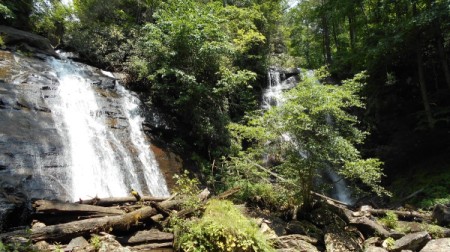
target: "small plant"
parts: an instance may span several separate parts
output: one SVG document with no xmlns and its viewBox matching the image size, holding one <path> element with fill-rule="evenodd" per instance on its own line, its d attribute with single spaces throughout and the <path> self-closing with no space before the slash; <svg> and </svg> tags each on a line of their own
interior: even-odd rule
<svg viewBox="0 0 450 252">
<path fill-rule="evenodd" d="M 440 238 L 444 238 L 445 236 L 445 232 L 444 228 L 441 227 L 437 225 L 433 224 L 422 223 L 422 229 L 427 231 L 429 233 L 432 238 L 436 239 Z"/>
<path fill-rule="evenodd" d="M 98 235 L 94 235 L 90 238 L 90 242 L 93 247 L 94 247 L 95 251 L 98 251 L 101 247 L 101 241 L 99 236 Z"/>
<path fill-rule="evenodd" d="M 189 209 L 193 210 L 199 206 L 200 202 L 199 198 L 197 196 L 200 192 L 198 185 L 201 183 L 195 178 L 191 179 L 189 176 L 189 172 L 188 171 L 184 171 L 184 173 L 180 175 L 174 175 L 174 179 L 176 180 L 176 185 L 174 191 L 173 189 L 173 193 L 179 194 L 180 196 L 185 197 L 185 199 L 183 203 L 183 208 L 185 209 Z"/>
<path fill-rule="evenodd" d="M 395 229 L 398 225 L 398 217 L 394 212 L 390 211 L 388 211 L 387 213 L 386 211 L 386 216 L 380 219 L 380 222 L 387 227 L 391 229 Z"/>
<path fill-rule="evenodd" d="M 3 49 L 5 45 L 5 43 L 2 36 L 0 36 L 0 48 L 2 48 Z"/>
<path fill-rule="evenodd" d="M 388 238 L 383 241 L 383 247 L 387 248 L 388 250 L 392 249 L 393 245 L 394 247 L 395 241 L 392 237 L 390 237 Z"/>
</svg>

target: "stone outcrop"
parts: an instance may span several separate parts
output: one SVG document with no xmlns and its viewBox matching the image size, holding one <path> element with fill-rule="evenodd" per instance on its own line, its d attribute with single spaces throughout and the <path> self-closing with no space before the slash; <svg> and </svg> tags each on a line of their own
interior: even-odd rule
<svg viewBox="0 0 450 252">
<path fill-rule="evenodd" d="M 450 207 L 440 204 L 439 204 L 435 206 L 435 207 L 432 214 L 432 217 L 437 223 L 438 224 L 442 226 L 445 226 L 450 224 Z"/>
<path fill-rule="evenodd" d="M 362 217 L 353 218 L 350 220 L 350 224 L 356 227 L 363 233 L 365 237 L 369 237 L 374 235 L 377 234 L 384 238 L 389 236 L 390 233 L 382 226 L 376 222 L 364 216 Z"/>
<path fill-rule="evenodd" d="M 316 246 L 313 245 L 314 241 L 317 242 L 316 240 L 311 240 L 311 238 L 299 235 L 289 235 L 285 236 L 280 236 L 276 244 L 277 251 L 282 252 L 308 251 L 309 252 L 317 252 L 319 251 Z"/>
<path fill-rule="evenodd" d="M 48 61 L 38 57 L 25 56 L 21 54 L 8 51 L 0 50 L 0 208 L 0 231 L 15 225 L 21 225 L 19 215 L 26 214 L 28 210 L 29 200 L 34 198 L 70 200 L 71 183 L 66 168 L 71 160 L 66 148 L 67 144 L 61 135 L 58 125 L 63 124 L 61 116 L 52 110 L 60 99 L 58 93 L 59 83 L 57 74 Z M 129 136 L 130 125 L 120 106 L 123 102 L 119 93 L 116 89 L 116 82 L 114 78 L 96 68 L 80 64 L 80 68 L 96 92 L 95 97 L 99 105 L 98 110 L 92 112 L 106 122 L 106 126 L 122 144 L 123 148 L 135 152 Z M 173 184 L 172 175 L 179 170 L 182 164 L 179 158 L 174 154 L 158 148 L 154 147 L 162 167 L 166 167 L 164 173 L 166 178 Z M 139 156 L 130 154 L 130 162 L 139 163 Z M 1 222 L 2 220 L 11 220 L 16 223 Z M 124 160 L 117 158 L 120 162 Z"/>
<path fill-rule="evenodd" d="M 396 240 L 393 246 L 390 250 L 395 251 L 409 250 L 416 251 L 421 249 L 427 242 L 431 240 L 431 238 L 427 231 L 423 231 L 421 232 L 413 233 L 405 235 L 405 236 L 398 240 Z"/>
<path fill-rule="evenodd" d="M 432 240 L 426 244 L 426 246 L 421 249 L 420 252 L 446 252 L 450 251 L 450 238 L 442 238 L 440 239 Z"/>
<path fill-rule="evenodd" d="M 0 25 L 0 34 L 1 34 L 6 46 L 13 49 L 18 49 L 25 50 L 31 52 L 37 52 L 49 55 L 56 57 L 59 57 L 48 39 L 44 37 L 31 33 L 16 29 L 11 27 Z"/>
</svg>

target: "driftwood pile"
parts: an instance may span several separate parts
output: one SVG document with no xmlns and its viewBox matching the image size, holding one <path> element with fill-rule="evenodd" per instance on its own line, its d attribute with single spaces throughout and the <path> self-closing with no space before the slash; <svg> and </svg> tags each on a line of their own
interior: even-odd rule
<svg viewBox="0 0 450 252">
<path fill-rule="evenodd" d="M 74 238 L 82 237 L 89 238 L 91 234 L 114 234 L 114 239 L 124 246 L 128 246 L 131 251 L 143 251 L 156 248 L 172 248 L 174 237 L 172 233 L 162 232 L 160 223 L 171 213 L 178 210 L 184 200 L 171 198 L 159 198 L 144 196 L 139 201 L 134 197 L 91 199 L 72 203 L 56 201 L 40 200 L 35 201 L 33 205 L 34 213 L 32 217 L 35 224 L 28 230 L 18 230 L 6 233 L 0 234 L 0 239 L 6 243 L 21 240 L 27 240 L 35 243 L 43 241 L 60 244 L 66 244 Z M 209 191 L 204 191 L 198 196 L 204 201 L 209 195 Z"/>
</svg>

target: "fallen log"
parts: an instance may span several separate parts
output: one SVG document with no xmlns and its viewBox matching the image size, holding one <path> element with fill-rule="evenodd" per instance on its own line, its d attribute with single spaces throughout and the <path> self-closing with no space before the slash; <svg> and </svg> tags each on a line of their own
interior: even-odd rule
<svg viewBox="0 0 450 252">
<path fill-rule="evenodd" d="M 99 216 L 114 215 L 119 215 L 124 214 L 124 211 L 117 209 L 99 206 L 71 203 L 55 201 L 41 200 L 37 200 L 33 205 L 37 213 L 47 213 L 63 214 L 67 213 L 68 214 L 91 215 Z"/>
<path fill-rule="evenodd" d="M 385 216 L 388 212 L 392 212 L 396 214 L 397 215 L 399 219 L 405 220 L 418 219 L 427 220 L 431 219 L 431 215 L 429 214 L 420 213 L 416 211 L 401 211 L 397 210 L 381 209 L 367 209 L 366 211 L 375 216 Z"/>
<path fill-rule="evenodd" d="M 321 199 L 328 200 L 333 202 L 347 207 L 351 207 L 352 206 L 344 202 L 337 200 L 334 199 L 318 193 L 313 191 L 310 191 L 311 194 L 315 197 L 317 197 Z"/>
<path fill-rule="evenodd" d="M 24 230 L 20 230 L 7 233 L 0 234 L 0 240 L 7 240 L 16 237 L 25 237 L 35 242 L 44 240 L 49 241 L 67 241 L 73 238 L 91 233 L 95 233 L 103 231 L 126 231 L 135 226 L 139 226 L 144 221 L 150 220 L 152 216 L 159 214 L 158 210 L 152 207 L 143 207 L 143 208 L 118 216 L 109 216 L 98 218 L 88 219 L 61 224 L 48 226 L 44 227 L 34 228 L 28 231 Z M 166 201 L 159 203 L 161 208 L 172 209 L 183 203 L 177 199 L 171 201 Z"/>
<path fill-rule="evenodd" d="M 134 203 L 138 202 L 136 198 L 134 197 L 120 197 L 102 198 L 98 198 L 96 197 L 92 199 L 83 200 L 81 199 L 74 203 L 83 204 L 93 205 L 104 206 L 110 206 L 128 203 Z M 141 201 L 148 201 L 161 202 L 169 199 L 165 197 L 142 196 L 141 196 Z"/>
</svg>

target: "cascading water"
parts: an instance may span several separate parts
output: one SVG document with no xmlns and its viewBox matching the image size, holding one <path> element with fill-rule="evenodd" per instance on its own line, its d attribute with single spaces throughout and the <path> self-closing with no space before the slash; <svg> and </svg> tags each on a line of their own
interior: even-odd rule
<svg viewBox="0 0 450 252">
<path fill-rule="evenodd" d="M 155 196 L 165 196 L 169 195 L 165 181 L 142 130 L 143 119 L 140 113 L 140 100 L 116 82 L 112 90 L 98 88 L 93 85 L 90 80 L 91 73 L 89 67 L 67 60 L 62 61 L 53 59 L 50 62 L 59 85 L 55 85 L 59 94 L 51 104 L 53 117 L 57 124 L 56 128 L 64 143 L 64 155 L 67 160 L 66 169 L 70 191 L 65 193 L 72 199 L 86 198 L 90 197 L 127 196 L 132 188 L 143 193 L 148 193 Z M 109 78 L 103 72 L 104 78 Z M 117 99 L 108 98 L 108 95 L 113 97 Z"/>
<path fill-rule="evenodd" d="M 268 73 L 268 87 L 263 94 L 262 108 L 267 110 L 274 106 L 282 105 L 285 100 L 284 91 L 293 88 L 298 82 L 294 77 L 286 78 L 285 77 L 281 70 L 275 69 L 270 69 Z M 331 197 L 348 204 L 352 204 L 353 202 L 350 191 L 344 179 L 331 168 L 327 167 L 324 171 L 324 174 L 333 185 L 331 193 Z M 295 141 L 288 133 L 284 133 L 281 137 L 282 141 L 291 142 L 295 148 L 297 148 L 300 156 L 304 158 L 308 158 L 308 153 L 300 148 L 300 144 Z M 301 73 L 302 78 L 314 78 L 314 71 L 308 70 Z M 328 114 L 326 118 L 327 123 L 332 124 L 332 118 Z M 321 84 L 320 83 L 317 79 L 317 84 Z"/>
</svg>

